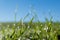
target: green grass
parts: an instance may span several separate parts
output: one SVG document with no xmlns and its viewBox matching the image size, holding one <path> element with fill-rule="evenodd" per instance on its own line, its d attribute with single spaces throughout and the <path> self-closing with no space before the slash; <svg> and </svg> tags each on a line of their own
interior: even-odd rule
<svg viewBox="0 0 60 40">
<path fill-rule="evenodd" d="M 24 22 L 24 21 L 29 15 L 28 13 L 25 17 L 18 22 L 16 22 L 16 14 L 15 17 L 15 24 L 14 22 L 8 23 L 10 22 L 5 23 L 1 23 L 0 26 L 0 40 L 58 40 L 57 35 L 60 35 L 60 22 L 53 22 L 52 19 L 52 17 L 49 21 L 47 18 L 45 22 L 40 22 L 39 20 L 34 22 L 35 18 L 36 20 L 36 15 L 31 18 L 29 22 Z"/>
<path fill-rule="evenodd" d="M 60 35 L 60 23 L 59 22 L 55 22 L 49 21 L 44 22 L 36 21 L 38 22 L 33 22 L 33 17 L 29 22 L 21 24 L 23 23 L 21 22 L 17 22 L 15 26 L 14 23 L 10 24 L 12 23 L 7 24 L 9 23 L 2 23 L 2 25 L 0 25 L 1 26 L 0 29 L 1 27 L 0 33 L 0 37 L 1 35 L 0 40 L 20 40 L 18 39 L 23 40 L 58 40 L 57 37 L 57 35 Z M 8 25 L 9 25 L 9 26 L 8 27 Z"/>
</svg>

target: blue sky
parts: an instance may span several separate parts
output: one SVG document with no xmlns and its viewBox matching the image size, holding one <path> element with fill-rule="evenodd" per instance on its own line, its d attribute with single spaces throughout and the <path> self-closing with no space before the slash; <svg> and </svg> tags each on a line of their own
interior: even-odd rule
<svg viewBox="0 0 60 40">
<path fill-rule="evenodd" d="M 30 5 L 31 7 L 31 4 L 34 9 L 36 14 L 38 15 L 38 19 L 41 21 L 45 21 L 45 17 L 46 18 L 50 19 L 51 16 L 53 16 L 53 21 L 60 21 L 59 17 L 60 19 L 60 0 L 0 0 L 0 22 L 4 22 L 13 21 L 15 20 L 14 17 L 14 15 L 16 8 L 17 5 L 17 13 L 16 11 L 17 15 L 16 21 L 17 20 L 18 21 L 22 18 L 28 13 L 29 13 L 31 9 Z M 29 17 L 25 20 L 29 20 L 30 18 Z M 50 14 L 49 15 L 49 13 L 50 13 Z M 30 14 L 30 16 L 31 16 L 31 15 Z"/>
</svg>

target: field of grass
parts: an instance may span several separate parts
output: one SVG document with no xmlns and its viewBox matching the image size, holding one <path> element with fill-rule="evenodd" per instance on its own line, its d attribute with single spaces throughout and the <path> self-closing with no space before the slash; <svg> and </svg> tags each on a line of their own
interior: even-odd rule
<svg viewBox="0 0 60 40">
<path fill-rule="evenodd" d="M 58 40 L 58 37 L 56 36 L 60 35 L 60 22 L 53 22 L 52 19 L 48 20 L 47 18 L 45 22 L 41 22 L 38 20 L 39 21 L 34 21 L 35 17 L 34 19 L 34 15 L 30 20 L 29 22 L 24 22 L 22 19 L 18 22 L 14 21 L 16 22 L 12 22 L 0 23 L 0 40 Z M 28 15 L 23 18 L 25 19 Z M 15 18 L 16 20 L 16 16 L 15 14 Z M 36 16 L 36 15 L 35 14 L 35 16 Z"/>
<path fill-rule="evenodd" d="M 38 21 L 37 22 L 33 22 L 33 18 L 28 22 L 22 22 L 22 21 L 15 23 L 0 23 L 0 40 L 58 40 L 58 37 L 56 36 L 60 35 L 60 22 L 54 22 L 50 20 L 51 21 L 46 20 L 46 22 L 42 22 Z"/>
</svg>

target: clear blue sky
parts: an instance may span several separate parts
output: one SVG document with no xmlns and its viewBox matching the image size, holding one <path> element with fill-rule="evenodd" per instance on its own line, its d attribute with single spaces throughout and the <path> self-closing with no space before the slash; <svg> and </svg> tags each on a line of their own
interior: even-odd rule
<svg viewBox="0 0 60 40">
<path fill-rule="evenodd" d="M 18 21 L 26 15 L 30 10 L 30 6 L 33 5 L 35 11 L 38 16 L 38 17 L 40 21 L 44 21 L 46 17 L 49 19 L 50 19 L 50 16 L 53 16 L 53 20 L 56 21 L 60 21 L 60 0 L 0 0 L 0 22 L 13 21 L 14 21 L 14 15 L 16 7 L 16 4 L 18 9 L 17 10 L 17 19 L 16 20 Z M 25 20 L 29 20 L 29 16 L 28 18 Z M 49 13 L 50 11 L 51 15 Z"/>
</svg>

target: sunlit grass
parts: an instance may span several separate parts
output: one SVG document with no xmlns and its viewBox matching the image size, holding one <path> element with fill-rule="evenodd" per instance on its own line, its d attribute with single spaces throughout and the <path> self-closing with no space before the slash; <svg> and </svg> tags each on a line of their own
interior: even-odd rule
<svg viewBox="0 0 60 40">
<path fill-rule="evenodd" d="M 18 22 L 16 22 L 16 14 L 15 17 L 15 23 L 8 23 L 10 24 L 6 23 L 0 24 L 0 40 L 58 40 L 57 35 L 60 35 L 60 23 L 58 22 L 53 22 L 52 19 L 48 20 L 47 18 L 45 22 L 42 22 L 38 21 L 34 22 L 35 17 L 36 15 L 31 18 L 29 22 L 25 23 L 24 20 L 25 19 L 29 16 L 29 14 L 27 14 L 24 18 L 24 19 L 22 19 Z"/>
</svg>

